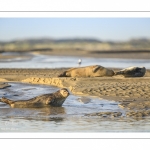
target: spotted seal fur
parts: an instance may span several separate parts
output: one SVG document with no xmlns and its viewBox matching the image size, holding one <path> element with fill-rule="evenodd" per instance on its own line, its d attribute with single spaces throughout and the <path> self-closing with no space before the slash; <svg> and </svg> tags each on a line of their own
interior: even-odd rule
<svg viewBox="0 0 150 150">
<path fill-rule="evenodd" d="M 57 107 L 62 106 L 62 105 L 67 97 L 69 96 L 69 93 L 67 89 L 65 88 L 63 88 L 59 90 L 54 93 L 46 94 L 45 94 L 32 98 L 28 100 L 20 100 L 16 101 L 8 99 L 4 97 L 1 98 L 0 101 L 1 102 L 5 103 L 10 105 L 10 107 L 15 108 L 29 108 L 42 107 L 51 106 L 55 106 Z"/>
</svg>

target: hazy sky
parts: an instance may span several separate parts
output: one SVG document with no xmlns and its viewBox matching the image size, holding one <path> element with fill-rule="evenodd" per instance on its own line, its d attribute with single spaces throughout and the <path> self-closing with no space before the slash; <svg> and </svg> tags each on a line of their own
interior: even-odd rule
<svg viewBox="0 0 150 150">
<path fill-rule="evenodd" d="M 0 41 L 7 41 L 16 39 L 37 38 L 45 37 L 56 38 L 95 38 L 101 40 L 110 40 L 117 41 L 128 40 L 132 38 L 150 38 L 150 18 L 0 18 Z"/>
</svg>

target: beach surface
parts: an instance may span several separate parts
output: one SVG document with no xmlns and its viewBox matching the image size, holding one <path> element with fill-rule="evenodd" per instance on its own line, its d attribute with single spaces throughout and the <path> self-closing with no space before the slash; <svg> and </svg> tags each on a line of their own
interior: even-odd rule
<svg viewBox="0 0 150 150">
<path fill-rule="evenodd" d="M 126 111 L 126 117 L 141 117 L 150 116 L 150 92 L 149 94 L 150 88 L 150 70 L 147 70 L 147 71 L 144 77 L 132 78 L 124 78 L 123 76 L 103 77 L 91 77 L 83 78 L 61 77 L 57 77 L 60 73 L 68 69 L 69 68 L 63 68 L 59 69 L 60 68 L 56 69 L 0 69 L 0 88 L 6 88 L 10 86 L 7 82 L 20 82 L 34 84 L 41 84 L 50 85 L 58 87 L 64 87 L 69 89 L 71 93 L 76 94 L 74 95 L 91 96 L 95 96 L 103 99 L 107 99 L 107 100 L 119 102 L 118 106 L 122 109 Z M 99 112 L 95 113 L 87 114 L 87 116 L 99 116 L 104 114 L 102 112 Z M 119 116 L 121 115 L 118 111 L 115 116 Z M 114 69 L 115 72 L 119 69 Z"/>
</svg>

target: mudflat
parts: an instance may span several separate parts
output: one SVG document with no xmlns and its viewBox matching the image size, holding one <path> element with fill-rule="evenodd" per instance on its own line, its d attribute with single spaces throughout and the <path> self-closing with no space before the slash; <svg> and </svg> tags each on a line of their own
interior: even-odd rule
<svg viewBox="0 0 150 150">
<path fill-rule="evenodd" d="M 105 77 L 89 77 L 83 78 L 61 77 L 57 77 L 61 72 L 66 70 L 69 68 L 63 68 L 59 69 L 0 69 L 0 88 L 5 88 L 10 85 L 6 83 L 12 81 L 13 81 L 29 83 L 36 84 L 42 84 L 51 85 L 59 87 L 64 87 L 69 89 L 73 94 L 82 95 L 90 95 L 95 96 L 109 100 L 111 100 L 119 102 L 119 106 L 126 111 L 127 111 L 127 116 L 131 117 L 140 117 L 149 116 L 150 114 L 150 92 L 149 94 L 150 88 L 150 70 L 147 70 L 147 71 L 144 77 L 132 78 L 125 78 L 121 76 Z M 100 115 L 102 114 L 98 112 L 94 114 L 88 114 L 91 115 Z M 119 69 L 114 69 L 115 72 Z M 115 114 L 119 115 L 118 113 Z"/>
<path fill-rule="evenodd" d="M 57 76 L 64 71 L 68 70 L 70 68 L 46 69 L 19 69 L 13 68 L 15 69 L 0 68 L 0 89 L 10 86 L 7 82 L 22 82 L 36 84 L 42 84 L 51 85 L 59 87 L 64 87 L 69 89 L 73 94 L 82 95 L 86 95 L 95 96 L 106 99 L 111 101 L 115 101 L 119 102 L 119 106 L 127 112 L 126 115 L 128 117 L 139 117 L 150 116 L 150 70 L 147 70 L 144 77 L 134 78 L 124 78 L 123 76 L 103 77 L 88 77 L 84 78 L 60 77 Z M 130 52 L 124 52 L 120 51 L 116 52 L 112 51 L 104 51 L 96 52 L 92 51 L 74 50 L 67 50 L 63 50 L 41 51 L 36 51 L 25 55 L 20 54 L 12 55 L 13 54 L 7 55 L 0 55 L 1 61 L 7 61 L 7 59 L 16 59 L 17 62 L 19 58 L 20 60 L 32 59 L 32 55 L 37 54 L 51 55 L 60 56 L 73 56 L 103 58 L 119 58 L 142 59 L 150 59 L 149 52 L 134 51 Z M 103 112 L 98 112 L 94 114 L 90 114 L 88 115 L 96 116 L 103 115 Z M 115 71 L 121 70 L 116 68 L 109 68 Z M 120 116 L 119 112 L 113 114 L 116 116 Z"/>
</svg>

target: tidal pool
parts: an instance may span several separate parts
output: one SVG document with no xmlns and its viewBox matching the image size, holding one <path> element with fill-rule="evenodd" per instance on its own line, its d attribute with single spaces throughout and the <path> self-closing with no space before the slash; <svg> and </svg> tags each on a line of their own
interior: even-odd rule
<svg viewBox="0 0 150 150">
<path fill-rule="evenodd" d="M 7 105 L 3 103 L 0 103 L 0 132 L 138 132 L 146 132 L 150 131 L 149 127 L 150 123 L 150 118 L 141 119 L 137 120 L 131 118 L 121 117 L 112 118 L 110 117 L 105 117 L 105 118 L 97 116 L 86 116 L 85 114 L 100 112 L 115 112 L 119 111 L 123 114 L 126 112 L 118 107 L 118 103 L 111 101 L 100 99 L 97 97 L 87 97 L 78 95 L 74 95 L 70 94 L 71 95 L 67 98 L 62 107 L 34 108 L 11 108 Z M 16 83 L 10 82 L 11 87 L 8 87 L 4 89 L 0 89 L 0 98 L 4 96 L 11 99 L 18 100 L 26 100 L 35 96 L 43 94 L 50 93 L 57 91 L 59 88 L 51 86 L 41 85 L 35 85 L 20 83 Z"/>
</svg>

